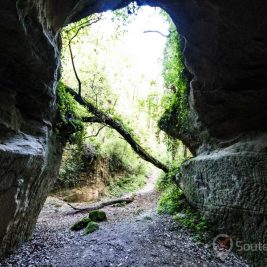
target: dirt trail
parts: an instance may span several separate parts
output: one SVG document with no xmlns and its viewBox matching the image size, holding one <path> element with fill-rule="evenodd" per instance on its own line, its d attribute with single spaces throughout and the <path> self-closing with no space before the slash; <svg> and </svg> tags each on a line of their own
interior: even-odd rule
<svg viewBox="0 0 267 267">
<path fill-rule="evenodd" d="M 216 266 L 225 267 L 229 266 L 238 267 L 250 266 L 245 261 L 237 257 L 233 254 L 230 254 L 226 261 L 222 261 L 216 257 L 208 245 L 198 245 L 190 236 L 187 231 L 169 216 L 159 216 L 155 211 L 158 194 L 154 189 L 155 176 L 149 178 L 147 185 L 137 194 L 134 202 L 124 207 L 107 207 L 103 209 L 107 214 L 109 220 L 101 224 L 99 230 L 87 236 L 82 235 L 82 232 L 73 232 L 69 230 L 70 226 L 86 214 L 65 215 L 72 210 L 66 203 L 58 199 L 49 197 L 40 215 L 35 231 L 31 240 L 19 248 L 8 258 L 0 263 L 0 266 L 54 266 L 63 267 L 67 266 L 88 267 L 129 266 L 139 267 L 146 266 L 151 267 L 170 266 L 190 266 L 194 267 Z"/>
</svg>

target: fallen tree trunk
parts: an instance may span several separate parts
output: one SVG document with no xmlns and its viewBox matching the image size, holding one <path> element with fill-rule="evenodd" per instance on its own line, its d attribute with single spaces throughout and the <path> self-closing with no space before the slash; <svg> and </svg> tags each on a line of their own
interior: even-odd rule
<svg viewBox="0 0 267 267">
<path fill-rule="evenodd" d="M 69 215 L 79 213 L 90 212 L 88 211 L 98 210 L 104 208 L 104 207 L 116 204 L 123 203 L 130 203 L 134 201 L 134 196 L 130 196 L 132 197 L 128 197 L 113 199 L 106 201 L 90 205 L 90 206 L 82 208 L 79 208 L 74 206 L 69 203 L 67 203 L 71 208 L 75 210 L 74 212 L 70 212 L 66 214 Z"/>
<path fill-rule="evenodd" d="M 109 126 L 118 132 L 130 145 L 135 152 L 144 160 L 149 162 L 166 173 L 169 171 L 168 167 L 164 164 L 162 163 L 152 156 L 134 140 L 133 136 L 126 130 L 124 125 L 120 122 L 114 119 L 102 111 L 100 110 L 91 103 L 87 101 L 81 96 L 72 89 L 73 88 L 66 87 L 67 92 L 69 92 L 79 104 L 87 108 L 87 110 L 95 116 L 96 117 L 92 117 L 84 118 L 83 121 L 86 122 L 96 122 L 104 124 Z"/>
</svg>

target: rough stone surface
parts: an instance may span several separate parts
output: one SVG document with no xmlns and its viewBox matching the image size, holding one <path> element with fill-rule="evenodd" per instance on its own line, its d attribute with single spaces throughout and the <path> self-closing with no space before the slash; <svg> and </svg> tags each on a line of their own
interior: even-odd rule
<svg viewBox="0 0 267 267">
<path fill-rule="evenodd" d="M 216 225 L 218 233 L 231 235 L 238 240 L 242 240 L 243 244 L 263 245 L 267 243 L 267 159 L 266 157 L 267 135 L 260 137 L 256 142 L 249 141 L 223 149 L 218 150 L 207 154 L 202 154 L 186 162 L 182 167 L 180 175 L 177 175 L 177 181 L 181 186 L 191 204 L 199 208 L 206 216 L 212 224 Z M 267 251 L 259 247 L 254 251 L 243 251 L 243 254 L 250 258 L 253 262 L 257 262 L 259 266 L 266 266 L 267 262 Z"/>
<path fill-rule="evenodd" d="M 197 144 L 196 153 L 197 157 L 186 164 L 183 170 L 183 186 L 188 196 L 204 210 L 210 211 L 210 204 L 213 200 L 215 208 L 217 202 L 226 205 L 223 210 L 216 209 L 218 216 L 223 222 L 232 221 L 236 216 L 236 210 L 230 207 L 238 207 L 240 213 L 246 216 L 238 216 L 238 220 L 249 228 L 244 227 L 242 237 L 247 232 L 255 232 L 255 239 L 262 241 L 259 233 L 264 225 L 266 216 L 266 200 L 264 196 L 266 185 L 266 167 L 259 165 L 266 160 L 266 147 L 262 146 L 262 150 L 257 151 L 258 145 L 264 144 L 263 139 L 255 138 L 266 133 L 267 103 L 267 63 L 267 3 L 261 0 L 231 0 L 227 1 L 203 0 L 181 0 L 175 1 L 149 0 L 144 3 L 164 8 L 171 16 L 183 38 L 185 63 L 193 78 L 190 85 L 190 107 L 196 114 L 197 135 L 199 131 L 207 133 Z M 58 168 L 60 157 L 60 147 L 53 133 L 56 94 L 55 89 L 57 84 L 59 63 L 59 48 L 58 34 L 62 26 L 93 13 L 121 7 L 130 2 L 117 0 L 87 0 L 83 1 L 73 0 L 44 1 L 40 0 L 4 1 L 1 6 L 0 79 L 0 185 L 1 213 L 0 226 L 1 254 L 29 236 L 31 229 L 45 198 L 48 188 Z M 248 207 L 263 207 L 258 216 L 259 220 L 258 224 L 249 224 Z M 232 185 L 240 198 L 229 198 L 228 194 L 221 194 L 220 188 L 225 187 L 229 189 Z M 234 152 L 228 152 L 227 147 L 235 144 L 239 156 Z M 252 144 L 247 152 L 244 142 L 246 137 Z M 204 179 L 197 184 L 193 183 L 199 176 L 200 169 Z M 205 189 L 209 187 L 207 200 L 203 198 Z M 257 168 L 252 167 L 253 161 Z M 186 177 L 190 182 L 185 182 Z"/>
<path fill-rule="evenodd" d="M 58 62 L 58 54 L 56 45 L 49 37 L 49 32 L 45 30 L 37 15 L 37 9 L 27 1 L 7 1 L 1 5 L 1 25 L 0 60 L 1 64 L 0 71 L 0 200 L 1 204 L 0 213 L 0 256 L 8 251 L 31 235 L 39 213 L 46 198 L 47 194 L 59 167 L 60 162 L 61 148 L 52 129 L 55 112 L 55 91 Z"/>
</svg>

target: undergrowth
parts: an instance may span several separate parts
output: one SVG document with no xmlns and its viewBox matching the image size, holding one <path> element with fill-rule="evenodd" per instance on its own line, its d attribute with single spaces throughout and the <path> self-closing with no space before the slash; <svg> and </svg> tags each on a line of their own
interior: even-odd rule
<svg viewBox="0 0 267 267">
<path fill-rule="evenodd" d="M 174 219 L 178 221 L 184 227 L 192 232 L 194 238 L 199 242 L 205 242 L 213 234 L 208 230 L 208 226 L 206 218 L 200 212 L 196 210 L 190 205 L 186 199 L 184 194 L 175 182 L 175 175 L 179 168 L 175 168 L 170 173 L 164 174 L 160 176 L 157 182 L 157 190 L 161 192 L 160 198 L 158 202 L 157 209 L 158 213 L 172 215 Z"/>
<path fill-rule="evenodd" d="M 143 173 L 138 175 L 127 175 L 120 179 L 116 181 L 110 183 L 108 187 L 109 193 L 110 195 L 118 197 L 123 195 L 126 193 L 130 192 L 134 192 L 143 187 L 145 183 L 146 178 Z"/>
<path fill-rule="evenodd" d="M 120 196 L 128 192 L 133 192 L 145 185 L 146 175 L 148 171 L 147 164 L 137 157 L 128 144 L 123 140 L 113 136 L 109 137 L 106 133 L 105 141 L 100 142 L 97 140 L 90 140 L 90 143 L 86 142 L 82 145 L 68 144 L 64 152 L 62 164 L 60 169 L 60 173 L 55 186 L 54 192 L 61 189 L 66 190 L 85 186 L 91 181 L 84 181 L 84 172 L 89 179 L 98 177 L 107 185 L 107 193 L 112 196 Z"/>
</svg>

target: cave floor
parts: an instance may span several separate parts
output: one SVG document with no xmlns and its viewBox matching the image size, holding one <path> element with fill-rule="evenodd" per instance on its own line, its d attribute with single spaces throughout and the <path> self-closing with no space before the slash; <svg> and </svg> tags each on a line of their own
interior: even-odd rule
<svg viewBox="0 0 267 267">
<path fill-rule="evenodd" d="M 196 242 L 188 232 L 169 216 L 158 215 L 155 210 L 158 196 L 149 183 L 146 187 L 137 194 L 134 202 L 122 207 L 115 206 L 115 207 L 110 206 L 103 209 L 107 214 L 108 221 L 100 224 L 100 229 L 92 234 L 85 236 L 80 232 L 73 232 L 69 230 L 71 225 L 78 220 L 86 215 L 83 214 L 65 215 L 73 210 L 66 203 L 56 198 L 49 197 L 39 217 L 37 225 L 32 238 L 1 263 L 0 266 L 74 266 L 81 267 L 86 266 L 90 267 L 121 266 L 125 267 L 130 266 L 140 267 L 145 266 L 151 267 L 168 266 L 190 266 L 194 267 L 215 266 L 219 266 L 223 267 L 230 266 L 236 267 L 249 266 L 244 260 L 231 253 L 225 261 L 216 258 L 211 248 L 210 244 L 200 245 Z M 82 206 L 87 204 L 79 204 Z"/>
</svg>

